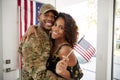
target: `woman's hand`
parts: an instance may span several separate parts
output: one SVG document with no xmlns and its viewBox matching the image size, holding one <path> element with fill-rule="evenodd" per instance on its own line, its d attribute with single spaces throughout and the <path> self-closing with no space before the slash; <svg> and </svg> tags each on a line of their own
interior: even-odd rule
<svg viewBox="0 0 120 80">
<path fill-rule="evenodd" d="M 22 38 L 22 40 L 23 42 L 26 38 L 28 41 L 31 34 L 35 34 L 36 37 L 38 37 L 37 32 L 34 25 L 33 25 L 29 27 L 25 33 Z"/>
<path fill-rule="evenodd" d="M 61 76 L 65 78 L 67 80 L 72 80 L 70 74 L 70 73 L 67 69 L 68 64 L 69 60 L 68 57 L 63 57 L 65 58 L 61 58 L 63 59 L 59 61 L 56 66 L 56 73 Z"/>
<path fill-rule="evenodd" d="M 65 57 L 57 63 L 56 68 L 56 73 L 58 74 L 60 74 L 65 73 L 63 72 L 67 70 L 68 62 L 69 61 L 68 57 Z"/>
</svg>

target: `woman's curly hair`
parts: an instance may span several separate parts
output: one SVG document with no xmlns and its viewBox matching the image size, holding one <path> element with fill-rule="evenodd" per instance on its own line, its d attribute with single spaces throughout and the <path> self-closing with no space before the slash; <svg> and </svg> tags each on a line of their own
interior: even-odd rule
<svg viewBox="0 0 120 80">
<path fill-rule="evenodd" d="M 74 47 L 75 43 L 76 45 L 78 34 L 78 26 L 77 26 L 75 21 L 72 17 L 71 15 L 64 13 L 59 13 L 56 19 L 60 17 L 64 19 L 65 23 L 65 29 L 64 27 L 65 33 L 65 38 L 69 44 L 73 47 Z"/>
</svg>

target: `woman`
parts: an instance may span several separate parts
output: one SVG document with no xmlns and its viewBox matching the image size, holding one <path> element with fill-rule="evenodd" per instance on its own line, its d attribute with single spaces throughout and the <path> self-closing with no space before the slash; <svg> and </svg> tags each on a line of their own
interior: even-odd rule
<svg viewBox="0 0 120 80">
<path fill-rule="evenodd" d="M 78 61 L 76 57 L 72 51 L 72 50 L 74 47 L 77 41 L 78 31 L 77 33 L 78 28 L 74 20 L 69 14 L 63 13 L 59 13 L 58 17 L 57 17 L 55 22 L 52 28 L 51 38 L 53 39 L 53 47 L 51 51 L 51 54 L 48 60 L 48 64 L 47 66 L 48 70 L 50 70 L 57 75 L 62 77 L 68 80 L 80 80 L 80 79 L 83 75 L 83 74 L 79 66 Z"/>
<path fill-rule="evenodd" d="M 63 13 L 59 13 L 53 26 L 51 32 L 51 36 L 53 43 L 53 45 L 50 56 L 47 62 L 47 69 L 48 71 L 52 71 L 57 77 L 57 79 L 55 80 L 79 80 L 81 79 L 83 75 L 82 71 L 80 67 L 77 59 L 73 52 L 73 49 L 77 41 L 78 31 L 77 33 L 78 28 L 74 20 L 69 14 Z M 33 33 L 31 33 L 28 31 L 31 35 Z M 31 29 L 33 29 L 32 27 Z"/>
</svg>

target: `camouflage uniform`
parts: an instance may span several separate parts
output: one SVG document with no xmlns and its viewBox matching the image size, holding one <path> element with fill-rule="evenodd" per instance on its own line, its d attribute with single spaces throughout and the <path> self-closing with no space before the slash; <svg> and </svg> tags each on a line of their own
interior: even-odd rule
<svg viewBox="0 0 120 80">
<path fill-rule="evenodd" d="M 44 76 L 46 75 L 46 63 L 50 53 L 51 47 L 51 42 L 49 37 L 47 33 L 39 26 L 38 25 L 37 30 L 38 38 L 36 38 L 34 34 L 31 35 L 29 39 L 30 40 L 25 40 L 20 44 L 18 52 L 19 51 L 22 55 L 22 80 L 44 80 Z M 43 76 L 40 76 L 41 75 Z"/>
<path fill-rule="evenodd" d="M 45 78 L 42 80 L 66 80 L 66 79 L 58 76 L 53 73 L 52 71 L 48 70 L 47 71 Z"/>
</svg>

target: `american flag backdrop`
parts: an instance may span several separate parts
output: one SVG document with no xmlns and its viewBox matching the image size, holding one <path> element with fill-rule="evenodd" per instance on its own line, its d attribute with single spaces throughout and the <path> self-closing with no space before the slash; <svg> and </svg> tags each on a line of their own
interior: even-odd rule
<svg viewBox="0 0 120 80">
<path fill-rule="evenodd" d="M 81 57 L 78 58 L 80 63 L 85 63 L 89 62 L 89 61 L 91 58 L 91 56 L 92 58 L 96 51 L 95 49 L 88 41 L 84 39 L 84 38 L 83 36 L 80 40 L 79 42 L 78 40 L 78 42 L 74 48 L 75 51 L 80 54 L 79 56 Z"/>
<path fill-rule="evenodd" d="M 19 26 L 18 24 L 19 28 L 19 35 L 21 40 L 22 36 L 30 25 L 33 25 L 38 24 L 39 20 L 38 22 L 38 16 L 39 10 L 41 6 L 43 3 L 38 2 L 30 0 L 18 0 L 18 18 Z"/>
<path fill-rule="evenodd" d="M 19 41 L 21 41 L 23 35 L 27 29 L 30 25 L 34 25 L 38 24 L 39 20 L 38 22 L 38 18 L 39 10 L 40 8 L 43 3 L 38 2 L 30 0 L 18 0 L 18 20 L 19 34 Z M 20 54 L 19 58 L 20 72 L 20 76 L 21 76 L 22 62 L 22 58 Z"/>
</svg>

